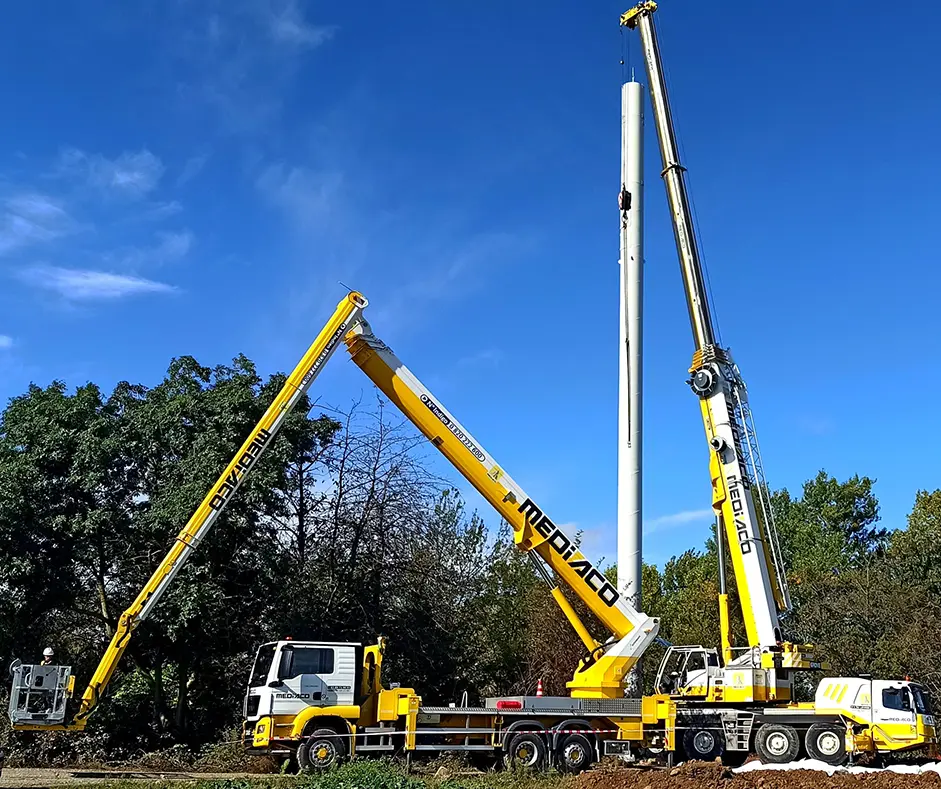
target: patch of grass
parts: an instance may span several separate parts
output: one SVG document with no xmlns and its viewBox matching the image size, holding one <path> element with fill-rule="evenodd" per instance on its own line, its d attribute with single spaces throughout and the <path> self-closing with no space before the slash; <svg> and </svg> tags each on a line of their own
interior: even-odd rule
<svg viewBox="0 0 941 789">
<path fill-rule="evenodd" d="M 357 760 L 323 773 L 294 776 L 264 775 L 234 779 L 186 781 L 183 785 L 197 789 L 310 789 L 572 789 L 572 778 L 551 773 L 534 775 L 517 772 L 491 772 L 475 774 L 453 774 L 454 768 L 447 767 L 436 773 L 428 772 L 424 774 L 406 773 L 402 767 L 389 761 Z M 120 781 L 92 784 L 76 785 L 75 789 L 180 789 L 182 781 Z"/>
</svg>

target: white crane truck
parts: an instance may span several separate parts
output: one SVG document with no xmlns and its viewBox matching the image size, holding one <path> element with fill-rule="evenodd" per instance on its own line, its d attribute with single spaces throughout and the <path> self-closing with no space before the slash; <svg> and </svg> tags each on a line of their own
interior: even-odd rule
<svg viewBox="0 0 941 789">
<path fill-rule="evenodd" d="M 787 763 L 804 754 L 837 766 L 855 752 L 893 752 L 936 747 L 935 725 L 925 687 L 913 682 L 844 677 L 821 680 L 812 703 L 793 702 L 794 672 L 827 668 L 811 645 L 790 643 L 783 634 L 781 618 L 791 608 L 787 581 L 745 383 L 728 349 L 717 345 L 685 180 L 686 168 L 681 165 L 654 20 L 657 3 L 647 0 L 621 15 L 621 25 L 637 30 L 640 37 L 660 150 L 665 184 L 695 346 L 688 382 L 699 401 L 708 449 L 713 508 L 716 513 L 720 580 L 719 608 L 721 649 L 679 645 L 668 650 L 657 674 L 656 687 L 677 700 L 682 749 L 691 757 L 741 762 L 753 751 L 766 762 Z M 740 650 L 732 647 L 726 579 L 725 552 L 729 551 L 748 642 Z"/>
</svg>

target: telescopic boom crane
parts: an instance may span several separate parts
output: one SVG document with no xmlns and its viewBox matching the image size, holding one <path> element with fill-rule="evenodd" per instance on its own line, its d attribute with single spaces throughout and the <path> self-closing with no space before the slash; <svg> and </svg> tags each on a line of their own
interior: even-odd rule
<svg viewBox="0 0 941 789">
<path fill-rule="evenodd" d="M 550 587 L 552 595 L 590 653 L 580 664 L 568 686 L 573 697 L 623 699 L 627 674 L 657 635 L 660 621 L 635 610 L 628 601 L 580 551 L 576 543 L 564 533 L 483 448 L 375 334 L 364 319 L 347 335 L 346 342 L 353 360 L 373 382 L 409 419 L 512 527 L 517 547 L 532 557 L 537 570 Z M 611 637 L 602 644 L 593 638 L 553 578 L 552 573 L 570 589 L 611 633 Z"/>
<path fill-rule="evenodd" d="M 251 433 L 175 540 L 172 547 L 129 608 L 120 617 L 115 633 L 84 693 L 77 711 L 67 723 L 66 704 L 74 684 L 69 667 L 15 665 L 10 717 L 17 730 L 81 730 L 107 687 L 136 628 L 145 620 L 228 503 L 234 493 L 277 434 L 284 421 L 344 338 L 356 363 L 513 527 L 516 546 L 529 554 L 556 601 L 586 647 L 588 656 L 582 661 L 570 685 L 573 696 L 587 698 L 623 698 L 623 678 L 657 634 L 659 622 L 636 611 L 604 575 L 495 462 L 373 333 L 361 315 L 368 301 L 355 291 L 345 297 Z M 581 599 L 612 635 L 601 643 L 592 636 L 556 582 L 553 574 Z M 36 711 L 31 697 L 43 697 L 42 710 Z"/>
<path fill-rule="evenodd" d="M 728 543 L 750 650 L 742 659 L 766 668 L 810 668 L 813 662 L 807 646 L 785 643 L 779 618 L 791 608 L 787 584 L 745 383 L 728 349 L 719 346 L 710 308 L 685 179 L 685 168 L 681 165 L 653 15 L 658 4 L 648 0 L 623 13 L 620 24 L 639 31 L 663 166 L 662 175 L 666 189 L 694 341 L 694 351 L 688 383 L 699 399 L 709 449 L 713 508 L 716 512 L 720 542 Z M 720 597 L 723 651 L 727 663 L 733 658 L 728 623 L 727 597 Z M 755 661 L 755 651 L 763 656 Z"/>
</svg>

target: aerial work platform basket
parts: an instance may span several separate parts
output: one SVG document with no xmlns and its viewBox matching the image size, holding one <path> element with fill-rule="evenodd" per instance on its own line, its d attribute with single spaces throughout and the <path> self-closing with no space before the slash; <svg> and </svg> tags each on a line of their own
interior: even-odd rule
<svg viewBox="0 0 941 789">
<path fill-rule="evenodd" d="M 66 704 L 74 681 L 70 666 L 15 663 L 11 668 L 13 679 L 9 708 L 10 719 L 13 724 L 54 725 L 63 723 L 66 716 Z"/>
</svg>

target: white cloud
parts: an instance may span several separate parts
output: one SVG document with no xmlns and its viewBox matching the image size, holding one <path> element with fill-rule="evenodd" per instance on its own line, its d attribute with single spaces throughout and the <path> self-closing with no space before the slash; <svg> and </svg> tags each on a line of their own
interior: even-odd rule
<svg viewBox="0 0 941 789">
<path fill-rule="evenodd" d="M 0 256 L 25 246 L 54 239 L 75 229 L 75 222 L 56 199 L 37 192 L 26 192 L 6 199 L 0 218 Z"/>
<path fill-rule="evenodd" d="M 114 254 L 105 255 L 103 259 L 109 266 L 113 265 L 126 270 L 134 270 L 146 267 L 158 266 L 178 261 L 187 255 L 193 244 L 194 236 L 190 231 L 162 232 L 157 234 L 158 242 L 152 247 L 138 247 L 121 250 Z"/>
<path fill-rule="evenodd" d="M 189 251 L 192 245 L 193 239 L 193 234 L 187 230 L 180 232 L 168 232 L 159 234 L 160 242 L 154 251 L 156 256 L 162 261 L 172 260 L 176 260 L 185 256 Z"/>
<path fill-rule="evenodd" d="M 287 0 L 283 2 L 269 4 L 267 19 L 270 37 L 278 43 L 307 47 L 316 47 L 330 39 L 336 30 L 335 26 L 320 26 L 311 24 L 305 20 L 296 0 Z"/>
<path fill-rule="evenodd" d="M 123 196 L 133 199 L 144 197 L 156 188 L 164 172 L 164 166 L 159 158 L 146 149 L 135 152 L 124 152 L 114 159 L 110 159 L 100 154 L 89 154 L 77 149 L 66 149 L 60 156 L 59 171 L 64 174 L 77 176 L 86 179 L 90 185 L 106 192 Z"/>
<path fill-rule="evenodd" d="M 149 220 L 158 221 L 180 213 L 184 207 L 176 200 L 153 203 L 149 208 L 145 208 L 141 214 L 141 218 Z"/>
<path fill-rule="evenodd" d="M 12 347 L 14 343 L 12 337 L 6 335 L 0 334 L 0 350 L 8 349 Z"/>
<path fill-rule="evenodd" d="M 146 293 L 166 293 L 175 290 L 174 286 L 138 277 L 91 270 L 61 268 L 57 267 L 35 267 L 24 273 L 24 279 L 34 286 L 54 291 L 66 299 L 78 301 L 84 301 L 122 298 L 128 296 Z"/>
<path fill-rule="evenodd" d="M 190 157 L 185 163 L 181 172 L 176 181 L 177 187 L 182 186 L 197 176 L 204 168 L 209 158 L 208 154 Z"/>
<path fill-rule="evenodd" d="M 651 534 L 668 530 L 675 527 L 695 523 L 713 522 L 715 516 L 713 510 L 711 509 L 688 510 L 661 516 L 643 522 L 644 534 Z"/>
<path fill-rule="evenodd" d="M 301 167 L 286 168 L 283 164 L 275 164 L 266 168 L 257 179 L 256 185 L 262 193 L 270 202 L 278 207 L 300 228 L 311 228 L 319 224 L 335 206 L 335 202 L 343 182 L 342 174 L 335 172 L 319 172 L 309 168 Z"/>
<path fill-rule="evenodd" d="M 507 233 L 485 233 L 462 237 L 456 232 L 448 238 L 446 234 L 426 241 L 421 247 L 409 251 L 407 255 L 416 265 L 410 268 L 410 276 L 399 278 L 372 314 L 377 325 L 395 325 L 402 331 L 425 320 L 431 308 L 440 313 L 442 303 L 462 302 L 472 293 L 484 285 L 494 268 L 510 266 L 531 247 L 532 241 L 524 236 Z"/>
</svg>

